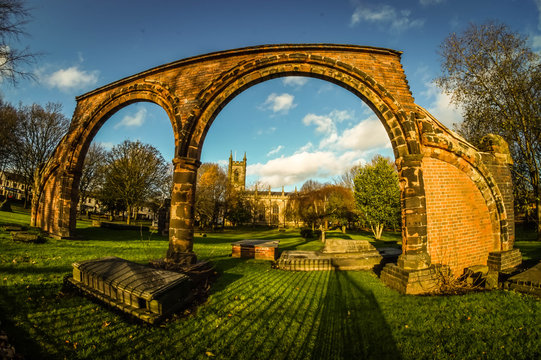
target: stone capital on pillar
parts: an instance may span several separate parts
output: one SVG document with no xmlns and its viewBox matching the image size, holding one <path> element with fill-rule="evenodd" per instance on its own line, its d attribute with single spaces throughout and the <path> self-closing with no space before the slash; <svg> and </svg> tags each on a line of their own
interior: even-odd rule
<svg viewBox="0 0 541 360">
<path fill-rule="evenodd" d="M 175 157 L 172 161 L 176 170 L 178 167 L 188 170 L 192 170 L 196 171 L 200 167 L 201 163 L 200 161 L 192 158 L 182 157 Z"/>
</svg>

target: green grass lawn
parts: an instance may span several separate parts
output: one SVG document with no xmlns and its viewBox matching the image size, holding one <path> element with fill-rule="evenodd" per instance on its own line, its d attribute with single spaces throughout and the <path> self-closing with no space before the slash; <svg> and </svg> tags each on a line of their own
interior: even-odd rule
<svg viewBox="0 0 541 360">
<path fill-rule="evenodd" d="M 164 256 L 168 245 L 165 238 L 146 232 L 92 228 L 88 222 L 78 222 L 78 240 L 49 240 L 44 244 L 13 243 L 6 232 L 0 232 L 0 326 L 8 333 L 11 343 L 28 359 L 61 358 L 92 359 L 310 359 L 448 359 L 535 359 L 541 357 L 541 303 L 539 299 L 509 291 L 477 292 L 459 296 L 404 296 L 384 286 L 374 273 L 365 271 L 337 272 L 289 272 L 271 269 L 271 262 L 230 258 L 231 242 L 241 239 L 280 239 L 280 249 L 318 250 L 322 243 L 300 239 L 298 230 L 228 231 L 196 235 L 194 249 L 200 259 L 211 259 L 220 275 L 212 285 L 208 300 L 198 308 L 158 327 L 139 323 L 88 299 L 62 289 L 62 278 L 71 272 L 71 262 L 113 255 L 142 263 Z M 541 245 L 536 241 L 525 240 L 516 242 L 529 259 L 541 258 Z M 0 213 L 0 223 L 28 224 L 28 215 L 17 209 L 15 213 Z M 400 244 L 400 234 L 389 234 L 375 246 L 396 246 Z M 366 233 L 345 234 L 330 232 L 329 237 L 371 238 Z"/>
</svg>

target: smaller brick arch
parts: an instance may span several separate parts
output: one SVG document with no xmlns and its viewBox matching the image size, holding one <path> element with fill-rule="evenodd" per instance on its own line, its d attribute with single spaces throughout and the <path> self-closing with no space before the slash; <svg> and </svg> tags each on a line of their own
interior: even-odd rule
<svg viewBox="0 0 541 360">
<path fill-rule="evenodd" d="M 488 208 L 493 226 L 494 250 L 508 250 L 509 241 L 514 242 L 514 231 L 510 228 L 508 212 L 513 209 L 513 202 L 508 200 L 507 205 L 499 185 L 500 181 L 495 178 L 490 168 L 494 166 L 496 161 L 495 156 L 491 157 L 487 153 L 480 152 L 466 141 L 456 134 L 448 132 L 442 132 L 443 126 L 424 109 L 419 106 L 419 111 L 432 120 L 430 125 L 419 121 L 421 129 L 425 156 L 441 160 L 459 169 L 468 176 L 478 189 Z M 509 153 L 507 148 L 507 154 L 498 154 L 506 159 L 500 166 L 511 165 Z"/>
<path fill-rule="evenodd" d="M 75 226 L 75 214 L 80 176 L 86 153 L 94 137 L 102 126 L 114 113 L 131 104 L 138 102 L 149 102 L 154 103 L 163 108 L 168 115 L 172 125 L 176 143 L 178 140 L 179 126 L 177 105 L 180 100 L 165 86 L 157 82 L 140 84 L 121 88 L 104 97 L 98 101 L 86 101 L 87 96 L 78 97 L 79 105 L 74 114 L 69 132 L 63 139 L 53 154 L 51 159 L 41 171 L 41 182 L 34 186 L 34 191 L 32 211 L 32 225 L 41 227 L 45 230 L 63 236 L 70 236 L 70 230 L 62 229 L 67 225 L 72 230 Z M 43 201 L 43 196 L 51 197 L 58 196 L 59 188 L 70 194 L 70 198 L 65 200 L 70 202 L 70 219 L 66 222 L 56 222 L 44 221 L 55 213 L 61 218 L 61 208 L 55 208 L 54 204 Z M 59 181 L 60 176 L 63 180 Z"/>
</svg>

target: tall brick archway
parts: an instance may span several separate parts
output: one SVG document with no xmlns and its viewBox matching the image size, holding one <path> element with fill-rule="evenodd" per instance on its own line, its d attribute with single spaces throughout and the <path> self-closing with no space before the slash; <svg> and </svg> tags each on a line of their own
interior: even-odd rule
<svg viewBox="0 0 541 360">
<path fill-rule="evenodd" d="M 58 146 L 53 157 L 42 170 L 42 182 L 36 185 L 32 214 L 32 223 L 59 236 L 70 236 L 75 228 L 75 211 L 81 167 L 90 142 L 103 123 L 117 110 L 135 101 L 151 101 L 163 107 L 171 120 L 175 136 L 174 185 L 171 204 L 170 237 L 167 260 L 179 263 L 193 262 L 193 206 L 196 174 L 205 137 L 219 111 L 238 94 L 253 85 L 273 78 L 292 75 L 316 77 L 334 83 L 351 91 L 366 103 L 382 121 L 392 144 L 400 177 L 403 221 L 403 252 L 397 265 L 387 266 L 382 275 L 385 282 L 405 292 L 413 293 L 428 291 L 425 287 L 436 274 L 430 257 L 445 265 L 452 263 L 439 255 L 443 243 L 451 243 L 454 250 L 453 270 L 460 272 L 465 267 L 489 261 L 490 254 L 496 251 L 511 251 L 513 246 L 512 215 L 508 153 L 500 150 L 505 146 L 489 146 L 481 152 L 444 127 L 426 111 L 415 104 L 400 62 L 401 53 L 393 50 L 360 46 L 315 44 L 307 45 L 286 45 L 261 46 L 220 52 L 194 57 L 163 65 L 118 81 L 78 97 L 77 106 L 69 132 Z M 475 222 L 470 225 L 466 246 L 461 245 L 460 235 L 441 236 L 437 225 L 454 217 L 452 208 L 442 214 L 432 209 L 436 209 L 438 196 L 446 194 L 451 198 L 472 194 L 478 200 L 467 211 L 473 209 L 483 226 L 476 228 Z M 433 176 L 424 180 L 424 171 L 434 171 L 460 178 L 459 191 L 438 188 Z M 482 242 L 474 240 L 478 233 L 484 236 Z M 469 246 L 475 248 L 473 258 Z"/>
<path fill-rule="evenodd" d="M 80 176 L 87 150 L 92 140 L 103 124 L 117 111 L 135 102 L 151 102 L 163 107 L 171 121 L 176 143 L 179 124 L 175 120 L 176 109 L 175 104 L 179 101 L 164 86 L 157 83 L 121 88 L 89 107 L 78 106 L 75 111 L 69 131 L 59 144 L 50 160 L 41 170 L 41 182 L 34 185 L 33 191 L 31 225 L 40 227 L 45 230 L 60 237 L 70 237 L 75 229 L 77 199 Z"/>
</svg>

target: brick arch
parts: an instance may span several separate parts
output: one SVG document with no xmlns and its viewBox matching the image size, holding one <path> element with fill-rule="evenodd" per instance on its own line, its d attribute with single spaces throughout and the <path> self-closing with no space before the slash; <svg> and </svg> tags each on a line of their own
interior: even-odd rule
<svg viewBox="0 0 541 360">
<path fill-rule="evenodd" d="M 58 233 L 62 236 L 70 236 L 69 231 L 61 230 L 62 225 L 44 222 L 45 214 L 53 212 L 52 204 L 45 205 L 42 198 L 45 193 L 53 194 L 55 188 L 69 189 L 69 199 L 65 197 L 64 202 L 71 202 L 70 211 L 74 212 L 76 208 L 76 202 L 78 198 L 78 187 L 85 156 L 88 149 L 94 137 L 105 122 L 115 113 L 125 107 L 138 102 L 150 102 L 162 107 L 171 121 L 176 143 L 179 124 L 175 115 L 178 111 L 175 105 L 179 102 L 175 95 L 171 93 L 167 87 L 157 83 L 150 84 L 143 83 L 117 89 L 109 94 L 101 101 L 96 103 L 90 102 L 87 107 L 78 108 L 75 113 L 68 134 L 63 138 L 53 154 L 51 159 L 42 170 L 41 182 L 34 185 L 35 189 L 34 193 L 32 211 L 32 225 L 39 226 L 52 233 Z M 75 213 L 69 221 L 69 227 L 74 229 Z"/>
<path fill-rule="evenodd" d="M 140 83 L 126 88 L 122 88 L 110 94 L 105 100 L 98 104 L 90 111 L 88 115 L 85 114 L 80 117 L 80 125 L 83 129 L 74 140 L 81 148 L 77 149 L 79 152 L 74 152 L 69 162 L 71 164 L 77 163 L 72 160 L 79 155 L 82 148 L 87 147 L 101 127 L 112 115 L 128 105 L 139 102 L 151 102 L 161 107 L 167 114 L 172 126 L 176 143 L 178 140 L 178 133 L 179 121 L 177 121 L 177 116 L 178 110 L 176 104 L 180 103 L 177 97 L 169 91 L 167 87 L 157 83 L 152 84 Z M 76 122 L 78 118 L 74 116 Z"/>
<path fill-rule="evenodd" d="M 179 156 L 187 158 L 200 159 L 205 136 L 217 115 L 235 96 L 252 86 L 270 79 L 293 75 L 313 77 L 331 82 L 352 92 L 367 104 L 375 113 L 383 124 L 391 141 L 398 169 L 401 186 L 401 205 L 403 216 L 403 244 L 404 252 L 402 260 L 405 267 L 413 269 L 427 267 L 431 262 L 427 249 L 425 191 L 423 185 L 423 175 L 420 162 L 415 160 L 422 156 L 419 138 L 413 115 L 409 116 L 393 95 L 374 79 L 362 70 L 328 57 L 313 57 L 307 54 L 295 54 L 295 57 L 268 57 L 252 63 L 242 63 L 224 73 L 210 85 L 197 94 L 198 103 L 187 118 L 185 123 L 186 141 L 180 145 Z"/>
<path fill-rule="evenodd" d="M 409 118 L 399 102 L 380 84 L 364 71 L 328 57 L 313 57 L 308 54 L 295 54 L 295 57 L 270 57 L 261 59 L 254 63 L 242 63 L 226 72 L 198 94 L 198 105 L 189 115 L 186 121 L 185 131 L 189 134 L 179 148 L 179 155 L 192 158 L 200 159 L 204 139 L 218 113 L 238 94 L 255 85 L 270 79 L 289 76 L 303 76 L 317 78 L 333 83 L 350 91 L 366 103 L 378 117 L 388 133 L 396 159 L 406 155 L 420 153 L 419 141 L 414 122 Z"/>
<path fill-rule="evenodd" d="M 205 136 L 218 112 L 238 94 L 251 86 L 269 79 L 291 75 L 309 76 L 332 82 L 354 93 L 372 108 L 386 129 L 393 147 L 400 178 L 403 225 L 403 252 L 396 265 L 388 264 L 381 273 L 382 281 L 407 293 L 423 292 L 437 272 L 431 261 L 427 246 L 427 212 L 423 162 L 440 161 L 446 169 L 466 179 L 479 194 L 479 207 L 485 209 L 493 224 L 494 242 L 500 244 L 501 251 L 511 249 L 514 236 L 511 176 L 505 154 L 500 154 L 497 145 L 480 151 L 458 137 L 415 103 L 400 61 L 402 52 L 388 49 L 350 45 L 322 44 L 281 44 L 258 46 L 229 50 L 187 58 L 159 66 L 119 80 L 78 97 L 71 127 L 42 171 L 44 181 L 34 187 L 36 195 L 32 205 L 32 223 L 58 236 L 71 236 L 75 228 L 75 212 L 80 171 L 83 159 L 91 139 L 111 114 L 124 106 L 137 101 L 150 101 L 162 106 L 171 120 L 175 137 L 174 184 L 171 200 L 169 247 L 166 259 L 176 263 L 189 263 L 195 260 L 193 252 L 193 211 L 196 176 Z"/>
</svg>

